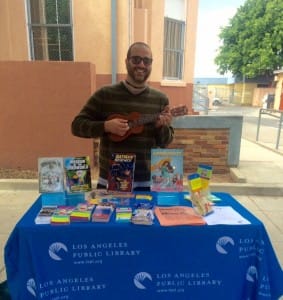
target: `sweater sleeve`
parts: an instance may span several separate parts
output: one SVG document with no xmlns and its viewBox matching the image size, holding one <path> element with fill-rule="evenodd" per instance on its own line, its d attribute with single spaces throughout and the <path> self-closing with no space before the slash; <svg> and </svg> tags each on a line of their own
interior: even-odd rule
<svg viewBox="0 0 283 300">
<path fill-rule="evenodd" d="M 88 138 L 94 138 L 102 136 L 104 133 L 104 123 L 105 119 L 101 118 L 100 107 L 101 98 L 102 94 L 102 91 L 100 91 L 91 96 L 80 112 L 73 120 L 71 124 L 71 130 L 72 134 L 79 137 Z"/>
</svg>

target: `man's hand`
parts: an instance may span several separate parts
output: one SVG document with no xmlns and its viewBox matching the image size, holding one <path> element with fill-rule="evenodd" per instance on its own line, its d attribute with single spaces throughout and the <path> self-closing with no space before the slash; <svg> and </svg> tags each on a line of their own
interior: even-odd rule
<svg viewBox="0 0 283 300">
<path fill-rule="evenodd" d="M 161 113 L 157 121 L 156 122 L 156 127 L 167 126 L 165 125 L 170 125 L 170 124 L 172 120 L 172 115 L 171 115 L 169 106 L 166 106 L 162 112 Z"/>
<path fill-rule="evenodd" d="M 104 128 L 105 132 L 114 134 L 120 136 L 124 136 L 127 132 L 130 129 L 128 124 L 128 120 L 117 118 L 113 118 L 115 119 L 111 119 L 104 122 Z"/>
</svg>

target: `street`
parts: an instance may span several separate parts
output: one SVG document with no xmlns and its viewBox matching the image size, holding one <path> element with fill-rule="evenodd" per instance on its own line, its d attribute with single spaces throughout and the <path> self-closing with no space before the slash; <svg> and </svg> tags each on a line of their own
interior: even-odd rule
<svg viewBox="0 0 283 300">
<path fill-rule="evenodd" d="M 237 106 L 227 105 L 222 105 L 220 106 L 216 106 L 209 110 L 208 115 L 213 116 L 229 115 L 234 116 L 238 115 L 243 116 L 243 120 L 242 137 L 250 141 L 256 142 L 257 137 L 257 133 L 258 123 L 260 112 L 260 108 L 258 107 Z M 259 129 L 258 141 L 257 142 L 269 148 L 277 151 L 283 154 L 283 137 L 282 128 L 280 133 L 280 128 L 279 123 L 280 119 L 270 115 L 262 114 Z M 278 138 L 279 136 L 279 146 L 277 150 L 276 147 Z M 277 116 L 281 116 L 278 113 Z"/>
</svg>

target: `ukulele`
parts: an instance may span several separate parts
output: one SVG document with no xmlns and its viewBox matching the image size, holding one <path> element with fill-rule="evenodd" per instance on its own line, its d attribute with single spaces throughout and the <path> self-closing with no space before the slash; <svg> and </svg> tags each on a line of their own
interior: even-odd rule
<svg viewBox="0 0 283 300">
<path fill-rule="evenodd" d="M 151 123 L 156 121 L 162 113 L 151 114 L 143 115 L 137 112 L 133 112 L 127 115 L 115 114 L 110 115 L 106 120 L 110 120 L 116 118 L 120 118 L 126 120 L 128 120 L 128 125 L 130 129 L 127 132 L 124 136 L 120 136 L 112 133 L 109 134 L 110 139 L 115 142 L 119 142 L 127 138 L 129 135 L 134 134 L 138 134 L 142 132 L 145 124 Z M 188 108 L 184 105 L 176 107 L 175 107 L 170 110 L 171 115 L 174 117 L 186 115 L 188 112 Z"/>
</svg>

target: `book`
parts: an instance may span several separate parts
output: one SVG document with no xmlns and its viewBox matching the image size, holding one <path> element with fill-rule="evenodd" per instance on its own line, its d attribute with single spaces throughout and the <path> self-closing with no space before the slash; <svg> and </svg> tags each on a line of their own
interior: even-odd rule
<svg viewBox="0 0 283 300">
<path fill-rule="evenodd" d="M 43 206 L 40 210 L 35 219 L 35 223 L 38 224 L 50 224 L 51 220 L 51 218 L 53 214 L 57 208 L 57 206 Z"/>
<path fill-rule="evenodd" d="M 70 224 L 70 216 L 75 207 L 73 206 L 58 206 L 54 212 L 51 217 L 51 222 L 49 222 L 53 225 L 63 225 Z"/>
<path fill-rule="evenodd" d="M 64 165 L 66 181 L 66 189 L 67 193 L 82 193 L 86 192 L 91 191 L 92 184 L 91 181 L 91 175 L 90 158 L 87 156 L 83 156 L 81 157 L 68 157 L 64 158 Z"/>
<path fill-rule="evenodd" d="M 160 149 L 155 148 L 151 150 L 151 186 L 150 184 L 151 191 L 165 192 L 174 191 L 183 191 L 183 149 Z"/>
<path fill-rule="evenodd" d="M 92 216 L 92 221 L 95 222 L 109 222 L 114 210 L 112 206 L 97 205 L 94 210 Z"/>
<path fill-rule="evenodd" d="M 155 214 L 159 221 L 161 226 L 167 226 L 188 225 L 202 225 L 206 224 L 206 223 L 203 217 L 197 214 L 192 207 L 182 206 L 178 206 L 162 207 L 157 206 L 154 210 Z"/>
<path fill-rule="evenodd" d="M 39 192 L 42 193 L 54 193 L 63 192 L 64 190 L 64 175 L 63 158 L 57 157 L 42 157 L 38 158 L 38 168 L 39 188 Z"/>
<path fill-rule="evenodd" d="M 89 205 L 86 201 L 85 203 L 79 203 L 72 211 L 70 215 L 70 221 L 73 222 L 86 222 L 90 221 L 93 210 L 95 206 L 96 205 L 90 204 Z"/>
<path fill-rule="evenodd" d="M 136 155 L 131 153 L 113 153 L 110 159 L 108 175 L 108 185 L 107 190 L 110 192 L 114 192 L 131 193 L 133 189 Z"/>
</svg>

